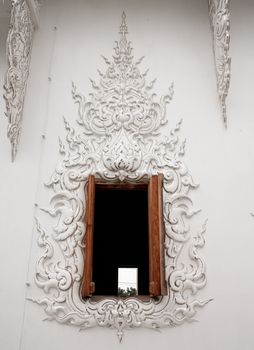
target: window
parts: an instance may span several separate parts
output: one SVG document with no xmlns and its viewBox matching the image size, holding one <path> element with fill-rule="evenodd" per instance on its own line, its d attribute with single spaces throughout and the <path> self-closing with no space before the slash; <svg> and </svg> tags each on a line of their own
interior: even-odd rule
<svg viewBox="0 0 254 350">
<path fill-rule="evenodd" d="M 83 298 L 94 295 L 117 296 L 119 292 L 119 269 L 136 269 L 137 278 L 136 295 L 149 295 L 153 297 L 166 294 L 164 254 L 164 228 L 162 204 L 162 189 L 163 175 L 152 175 L 148 183 L 108 183 L 95 179 L 94 175 L 89 176 L 86 189 L 86 197 L 87 203 L 85 220 L 86 224 L 84 267 L 82 294 Z M 132 288 L 128 289 L 133 292 Z"/>
</svg>

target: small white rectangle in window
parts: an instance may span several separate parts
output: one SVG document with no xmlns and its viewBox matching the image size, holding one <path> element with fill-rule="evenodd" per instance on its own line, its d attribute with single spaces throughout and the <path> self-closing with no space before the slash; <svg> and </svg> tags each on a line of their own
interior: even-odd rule
<svg viewBox="0 0 254 350">
<path fill-rule="evenodd" d="M 138 295 L 138 268 L 118 268 L 118 295 L 127 297 L 130 296 L 134 296 Z"/>
</svg>

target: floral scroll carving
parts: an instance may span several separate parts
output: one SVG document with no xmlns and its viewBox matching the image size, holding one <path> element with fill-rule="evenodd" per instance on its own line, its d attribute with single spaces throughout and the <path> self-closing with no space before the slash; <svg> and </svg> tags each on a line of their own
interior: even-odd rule
<svg viewBox="0 0 254 350">
<path fill-rule="evenodd" d="M 202 307 L 210 300 L 200 301 L 194 297 L 206 284 L 205 264 L 198 251 L 204 246 L 205 223 L 198 234 L 192 234 L 189 225 L 189 220 L 196 212 L 189 194 L 196 186 L 183 160 L 185 149 L 185 142 L 181 142 L 178 135 L 180 130 L 181 122 L 164 138 L 160 138 L 160 129 L 167 124 L 166 105 L 173 99 L 173 84 L 168 93 L 158 101 L 152 91 L 154 81 L 146 84 L 146 73 L 141 73 L 139 66 L 142 59 L 134 62 L 131 46 L 127 39 L 127 28 L 124 12 L 120 29 L 120 39 L 116 45 L 112 61 L 104 58 L 107 68 L 105 73 L 99 72 L 100 78 L 99 84 L 91 80 L 94 91 L 87 100 L 78 90 L 73 83 L 72 96 L 78 107 L 77 125 L 72 126 L 65 118 L 66 142 L 60 141 L 61 160 L 46 186 L 53 191 L 49 208 L 43 209 L 47 218 L 51 217 L 54 224 L 50 233 L 46 231 L 37 219 L 38 243 L 43 252 L 37 262 L 35 281 L 37 286 L 43 290 L 44 294 L 40 299 L 31 299 L 37 303 L 43 305 L 48 318 L 63 323 L 75 325 L 82 329 L 97 326 L 104 326 L 116 329 L 118 338 L 122 340 L 124 330 L 128 328 L 143 327 L 154 328 L 179 325 L 193 317 L 198 308 Z M 106 298 L 96 302 L 92 299 L 81 300 L 80 290 L 85 250 L 82 243 L 85 233 L 84 215 L 86 210 L 83 192 L 89 175 L 94 174 L 99 178 L 109 181 L 132 181 L 137 182 L 158 172 L 164 174 L 163 198 L 164 204 L 164 217 L 166 228 L 165 256 L 166 276 L 170 291 L 168 295 L 156 300 L 152 298 L 147 302 L 133 297 L 125 299 L 114 297 Z M 184 246 L 189 252 L 187 260 L 181 256 Z"/>
<path fill-rule="evenodd" d="M 231 73 L 231 59 L 229 56 L 230 28 L 230 15 L 229 8 L 230 0 L 208 0 L 209 7 L 210 21 L 211 25 L 213 40 L 213 48 L 215 64 L 217 84 L 217 88 L 223 117 L 224 125 L 227 126 L 226 98 L 227 98 L 230 83 Z"/>
<path fill-rule="evenodd" d="M 10 27 L 7 40 L 7 49 L 8 69 L 6 75 L 4 87 L 4 98 L 6 102 L 6 115 L 8 119 L 8 127 L 7 134 L 11 144 L 12 162 L 16 158 L 21 131 L 23 110 L 27 81 L 29 73 L 29 65 L 30 61 L 33 35 L 34 29 L 34 25 L 30 15 L 30 11 L 26 1 L 24 0 L 14 0 L 12 4 L 11 18 Z"/>
</svg>

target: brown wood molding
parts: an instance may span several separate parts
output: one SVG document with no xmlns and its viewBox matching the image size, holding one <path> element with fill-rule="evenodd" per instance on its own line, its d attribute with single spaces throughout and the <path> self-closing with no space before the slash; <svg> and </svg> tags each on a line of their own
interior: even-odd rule
<svg viewBox="0 0 254 350">
<path fill-rule="evenodd" d="M 166 295 L 165 271 L 164 262 L 164 234 L 165 236 L 163 217 L 163 204 L 162 193 L 163 177 L 162 173 L 157 175 L 152 175 L 150 179 L 148 190 L 149 220 L 149 292 L 151 296 L 155 296 Z"/>
<path fill-rule="evenodd" d="M 92 280 L 93 253 L 93 242 L 94 220 L 94 216 L 95 194 L 95 176 L 91 174 L 88 178 L 86 190 L 86 213 L 85 217 L 86 227 L 86 231 L 84 241 L 85 250 L 84 255 L 84 265 L 83 280 L 82 291 L 81 293 L 83 298 L 91 296 L 95 290 L 95 286 Z"/>
</svg>

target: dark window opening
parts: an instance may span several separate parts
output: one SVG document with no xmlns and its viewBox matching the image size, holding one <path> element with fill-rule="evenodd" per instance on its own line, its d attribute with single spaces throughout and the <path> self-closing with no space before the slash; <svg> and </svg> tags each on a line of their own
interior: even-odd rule
<svg viewBox="0 0 254 350">
<path fill-rule="evenodd" d="M 148 235 L 148 203 L 147 186 L 143 189 L 108 188 L 99 185 L 95 187 L 94 231 L 93 252 L 93 281 L 95 284 L 95 295 L 118 295 L 118 269 L 122 267 L 137 267 L 138 271 L 138 295 L 149 295 L 149 258 Z"/>
</svg>

